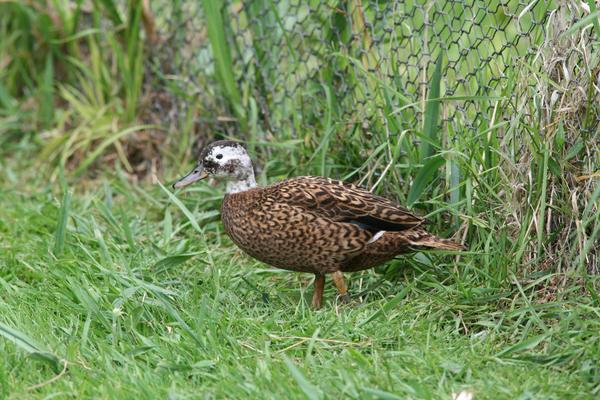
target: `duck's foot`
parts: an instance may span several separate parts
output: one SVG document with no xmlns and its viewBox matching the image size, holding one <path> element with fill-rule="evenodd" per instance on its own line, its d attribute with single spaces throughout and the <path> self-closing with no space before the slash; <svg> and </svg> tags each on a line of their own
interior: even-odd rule
<svg viewBox="0 0 600 400">
<path fill-rule="evenodd" d="M 339 300 L 341 304 L 349 304 L 350 302 L 350 295 L 347 293 L 343 294 L 345 295 L 339 295 Z"/>
<path fill-rule="evenodd" d="M 325 279 L 325 276 L 321 274 L 315 274 L 314 289 L 312 301 L 311 305 L 313 309 L 317 309 L 321 308 L 323 296 Z"/>
<path fill-rule="evenodd" d="M 350 297 L 347 291 L 347 289 L 343 275 L 342 271 L 337 271 L 332 274 L 332 278 L 334 283 L 338 290 L 338 298 L 342 304 L 346 304 L 350 302 Z"/>
</svg>

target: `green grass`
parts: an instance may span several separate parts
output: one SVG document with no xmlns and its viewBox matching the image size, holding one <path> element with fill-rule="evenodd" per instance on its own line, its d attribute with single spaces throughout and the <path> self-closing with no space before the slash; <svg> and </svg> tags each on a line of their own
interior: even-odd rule
<svg viewBox="0 0 600 400">
<path fill-rule="evenodd" d="M 338 308 L 332 284 L 327 286 L 325 308 L 316 312 L 309 309 L 311 276 L 270 269 L 241 254 L 224 235 L 214 211 L 218 206 L 219 190 L 202 185 L 181 197 L 179 207 L 157 186 L 133 186 L 117 174 L 105 176 L 89 190 L 71 188 L 67 196 L 15 160 L 3 161 L 0 183 L 0 287 L 0 396 L 4 398 L 92 397 L 97 398 L 193 398 L 200 397 L 231 398 L 449 398 L 451 392 L 474 391 L 478 399 L 519 398 L 593 398 L 600 390 L 600 340 L 600 302 L 573 286 L 540 303 L 537 292 L 559 275 L 549 274 L 516 278 L 512 258 L 502 257 L 496 244 L 476 243 L 460 258 L 431 253 L 405 257 L 377 270 L 350 276 L 353 304 Z M 186 208 L 199 226 L 195 229 L 180 208 Z"/>
<path fill-rule="evenodd" d="M 139 1 L 102 1 L 80 8 L 73 2 L 0 2 L 0 398 L 382 398 L 446 399 L 462 390 L 473 391 L 477 399 L 597 398 L 600 394 L 599 197 L 600 95 L 595 85 L 599 62 L 597 12 L 588 16 L 580 9 L 556 12 L 545 34 L 561 33 L 559 42 L 541 43 L 539 21 L 553 2 L 539 2 L 519 19 L 520 30 L 537 20 L 539 28 L 504 54 L 522 54 L 531 43 L 543 47 L 544 58 L 515 58 L 495 90 L 479 90 L 499 73 L 492 62 L 460 85 L 456 81 L 518 33 L 515 23 L 464 57 L 459 50 L 508 18 L 494 1 L 477 15 L 477 27 L 458 3 L 434 3 L 439 18 L 428 28 L 438 33 L 418 67 L 406 65 L 414 48 L 408 43 L 432 32 L 418 30 L 425 19 L 423 1 L 401 3 L 407 17 L 395 31 L 412 37 L 395 50 L 395 41 L 376 39 L 389 19 L 369 28 L 376 13 L 372 3 L 352 1 L 322 3 L 308 19 L 306 5 L 290 11 L 286 2 L 256 1 L 241 10 L 234 1 L 226 9 L 203 8 L 212 3 L 173 2 L 172 14 L 157 11 L 165 3 L 154 3 L 159 38 L 166 40 L 165 21 L 173 17 L 181 26 L 166 43 L 148 45 Z M 327 175 L 360 183 L 427 216 L 435 234 L 460 237 L 469 247 L 463 254 L 419 253 L 349 277 L 353 303 L 339 308 L 330 282 L 323 310 L 309 310 L 312 276 L 271 269 L 243 255 L 224 234 L 218 216 L 222 188 L 201 184 L 174 197 L 166 184 L 191 166 L 196 135 L 200 143 L 228 135 L 247 142 L 263 183 L 301 174 Z M 210 24 L 204 32 L 183 24 L 187 17 Z M 441 122 L 465 103 L 473 107 Z M 417 90 L 409 81 L 425 79 L 428 85 Z M 508 2 L 519 14 L 526 3 Z M 583 21 L 566 28 L 575 14 Z"/>
</svg>

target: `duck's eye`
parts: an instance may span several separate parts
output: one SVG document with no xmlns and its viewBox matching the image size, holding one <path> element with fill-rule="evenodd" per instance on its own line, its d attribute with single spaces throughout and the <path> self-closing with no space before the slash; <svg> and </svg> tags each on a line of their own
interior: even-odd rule
<svg viewBox="0 0 600 400">
<path fill-rule="evenodd" d="M 223 157 L 223 155 L 221 154 L 217 154 L 216 157 L 218 159 L 222 159 Z"/>
</svg>

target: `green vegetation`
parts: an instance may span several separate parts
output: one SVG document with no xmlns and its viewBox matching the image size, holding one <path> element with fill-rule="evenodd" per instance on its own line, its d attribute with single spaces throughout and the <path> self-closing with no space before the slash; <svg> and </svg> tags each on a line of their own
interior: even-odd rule
<svg viewBox="0 0 600 400">
<path fill-rule="evenodd" d="M 0 196 L 0 231 L 2 235 L 2 273 L 0 277 L 0 392 L 4 398 L 22 398 L 72 395 L 79 398 L 196 398 L 201 393 L 219 398 L 304 398 L 303 391 L 313 398 L 344 396 L 382 398 L 448 398 L 450 393 L 470 388 L 480 398 L 591 398 L 598 385 L 600 303 L 576 285 L 542 302 L 540 293 L 563 275 L 553 272 L 519 278 L 501 238 L 490 242 L 488 252 L 478 247 L 458 259 L 430 253 L 404 258 L 378 270 L 353 275 L 351 281 L 354 303 L 338 309 L 333 286 L 327 287 L 325 308 L 316 312 L 310 310 L 310 276 L 270 270 L 241 254 L 223 234 L 215 212 L 220 191 L 202 185 L 182 199 L 200 227 L 199 232 L 159 188 L 140 187 L 108 173 L 97 190 L 63 196 L 33 171 L 23 173 L 19 164 L 4 164 Z M 65 231 L 61 221 L 70 220 Z"/>
<path fill-rule="evenodd" d="M 481 68 L 460 86 L 455 79 L 520 31 L 536 24 L 554 4 L 540 1 L 530 12 L 510 1 L 522 18 L 466 56 L 459 50 L 477 40 L 477 29 L 501 26 L 509 17 L 494 2 L 477 24 L 455 4 L 430 29 L 441 29 L 447 48 L 432 46 L 424 70 L 404 63 L 410 52 L 381 62 L 394 43 L 379 40 L 369 24 L 376 12 L 360 2 L 310 2 L 324 29 L 315 31 L 304 7 L 289 11 L 286 2 L 257 1 L 242 12 L 237 1 L 221 11 L 210 2 L 173 2 L 173 13 L 151 16 L 139 1 L 107 2 L 0 2 L 0 398 L 305 398 L 442 399 L 467 389 L 478 398 L 594 398 L 600 395 L 599 198 L 599 96 L 596 78 L 600 60 L 597 13 L 592 0 L 583 23 L 574 24 L 562 11 L 554 13 L 545 44 L 537 29 L 509 50 L 516 54 L 533 43 L 542 50 L 537 57 L 513 58 L 499 86 L 478 92 L 499 73 L 494 67 Z M 222 188 L 201 184 L 173 197 L 166 184 L 191 166 L 194 143 L 228 135 L 246 141 L 258 161 L 262 183 L 300 174 L 321 174 L 360 182 L 429 216 L 432 232 L 461 237 L 470 249 L 459 256 L 434 253 L 408 255 L 378 268 L 349 276 L 352 305 L 337 306 L 334 287 L 327 285 L 325 306 L 319 311 L 309 310 L 311 276 L 270 269 L 242 254 L 223 233 L 218 213 Z M 161 52 L 167 18 L 202 17 L 207 14 L 207 31 L 191 37 L 171 56 Z M 182 60 L 192 54 L 198 67 L 193 89 Z M 424 23 L 423 6 L 415 14 L 397 29 L 408 30 Z M 471 35 L 453 43 L 456 23 Z M 414 76 L 426 76 L 426 86 L 410 86 Z M 301 43 L 293 30 L 303 28 L 307 35 Z M 186 37 L 182 27 L 172 38 Z M 252 56 L 260 62 L 240 65 Z M 413 38 L 428 33 L 412 29 Z M 406 1 L 406 10 L 421 2 Z"/>
</svg>

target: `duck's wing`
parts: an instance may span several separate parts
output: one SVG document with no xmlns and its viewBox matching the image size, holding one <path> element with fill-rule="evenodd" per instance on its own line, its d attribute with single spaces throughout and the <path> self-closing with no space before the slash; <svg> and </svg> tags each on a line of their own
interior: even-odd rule
<svg viewBox="0 0 600 400">
<path fill-rule="evenodd" d="M 304 208 L 308 212 L 327 218 L 333 221 L 353 223 L 371 231 L 400 231 L 409 229 L 423 224 L 424 219 L 415 215 L 404 208 L 385 198 L 375 195 L 359 186 L 328 178 L 307 176 L 289 179 L 268 187 L 271 196 L 277 197 L 277 201 L 286 203 Z"/>
</svg>

